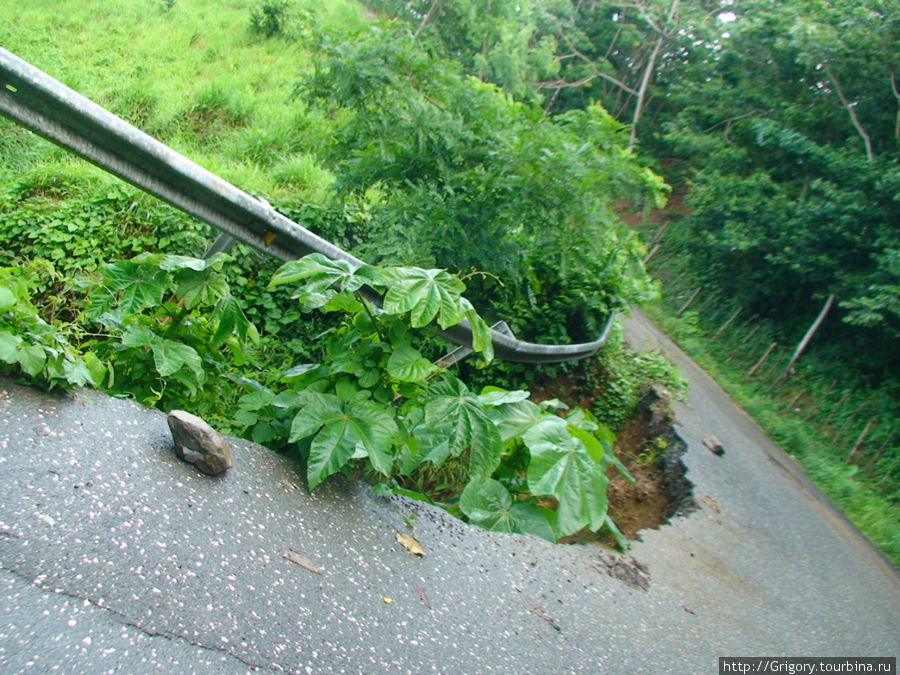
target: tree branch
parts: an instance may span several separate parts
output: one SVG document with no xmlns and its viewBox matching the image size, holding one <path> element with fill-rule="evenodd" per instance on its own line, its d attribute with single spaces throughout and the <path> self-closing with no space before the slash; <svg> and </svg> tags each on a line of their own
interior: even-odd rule
<svg viewBox="0 0 900 675">
<path fill-rule="evenodd" d="M 637 127 L 644 107 L 646 92 L 665 38 L 665 34 L 661 31 L 658 31 L 658 37 L 656 43 L 645 68 L 637 96 L 631 129 L 628 148 L 632 149 L 636 143 L 637 139 Z M 666 22 L 667 25 L 673 21 L 679 5 L 679 0 L 673 0 Z"/>
<path fill-rule="evenodd" d="M 755 109 L 746 113 L 725 119 L 719 121 L 702 131 L 703 134 L 708 133 L 724 123 L 729 125 L 734 122 L 760 113 L 766 113 L 767 111 L 759 109 Z"/>
<path fill-rule="evenodd" d="M 895 133 L 895 138 L 900 140 L 900 91 L 898 88 L 895 74 L 892 71 L 891 76 L 891 84 L 893 93 L 898 103 L 898 108 L 896 116 Z"/>
<path fill-rule="evenodd" d="M 598 77 L 608 81 L 633 95 L 638 94 L 635 90 L 616 78 L 600 71 L 592 60 L 577 49 L 568 36 L 564 32 L 560 31 L 560 35 L 570 48 L 573 54 L 558 58 L 568 58 L 572 56 L 578 57 L 588 65 L 593 75 L 584 77 L 573 83 L 568 83 L 561 79 L 555 81 L 551 81 L 538 83 L 539 88 L 560 88 L 580 86 Z"/>
<path fill-rule="evenodd" d="M 443 4 L 443 0 L 433 0 L 433 1 L 428 11 L 420 23 L 413 36 L 413 40 L 417 39 L 422 30 L 430 23 L 431 23 L 439 12 Z"/>
<path fill-rule="evenodd" d="M 873 159 L 873 154 L 870 137 L 859 121 L 854 109 L 854 105 L 849 102 L 845 96 L 839 82 L 831 71 L 830 67 L 826 63 L 825 68 L 825 72 L 834 85 L 835 91 L 844 107 L 847 111 L 854 127 L 863 140 L 865 146 L 867 161 L 871 162 Z"/>
</svg>

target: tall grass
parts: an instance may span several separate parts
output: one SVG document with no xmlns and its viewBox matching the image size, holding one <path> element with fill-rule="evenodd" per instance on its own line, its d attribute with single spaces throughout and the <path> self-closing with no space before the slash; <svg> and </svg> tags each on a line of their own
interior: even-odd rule
<svg viewBox="0 0 900 675">
<path fill-rule="evenodd" d="M 309 0 L 290 2 L 286 34 L 268 40 L 250 30 L 251 10 L 259 3 L 252 0 L 221 1 L 205 0 L 114 2 L 110 0 L 35 0 L 31 2 L 0 3 L 0 42 L 4 47 L 200 163 L 245 188 L 277 198 L 297 196 L 297 180 L 285 180 L 292 166 L 304 167 L 315 183 L 324 180 L 309 163 L 315 144 L 315 120 L 309 120 L 299 104 L 286 105 L 295 83 L 313 64 L 309 46 L 315 41 L 310 21 L 323 30 L 354 30 L 365 21 L 357 5 L 341 0 L 318 3 Z M 0 119 L 0 189 L 31 166 L 45 163 L 51 154 L 77 163 L 9 122 Z M 277 163 L 282 166 L 278 176 L 266 170 Z"/>
</svg>

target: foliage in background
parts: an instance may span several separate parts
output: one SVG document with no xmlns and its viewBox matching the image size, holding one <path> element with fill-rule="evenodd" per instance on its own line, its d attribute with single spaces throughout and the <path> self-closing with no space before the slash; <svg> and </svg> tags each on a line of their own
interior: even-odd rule
<svg viewBox="0 0 900 675">
<path fill-rule="evenodd" d="M 417 40 L 458 61 L 467 74 L 489 79 L 526 101 L 542 93 L 547 112 L 586 110 L 598 102 L 618 121 L 631 123 L 630 143 L 653 157 L 672 184 L 688 190 L 689 215 L 670 231 L 703 281 L 739 298 L 787 336 L 811 322 L 826 296 L 835 293 L 839 301 L 827 324 L 830 346 L 820 355 L 867 375 L 873 384 L 897 389 L 900 279 L 898 275 L 896 223 L 900 220 L 897 107 L 900 90 L 900 20 L 888 0 L 772 3 L 767 0 L 662 0 L 524 3 L 466 0 L 456 3 L 369 0 L 369 5 L 414 27 Z M 484 64 L 502 52 L 509 67 L 494 70 Z M 537 70 L 529 58 L 545 64 Z"/>
<path fill-rule="evenodd" d="M 556 56 L 558 46 L 555 30 L 564 19 L 560 16 L 571 14 L 571 8 L 566 1 L 459 0 L 445 3 L 428 0 L 368 0 L 365 4 L 379 12 L 408 24 L 417 40 L 427 40 L 437 47 L 441 56 L 454 59 L 470 74 L 482 80 L 496 84 L 521 100 L 538 100 L 533 83 L 556 76 L 561 66 Z"/>
<path fill-rule="evenodd" d="M 736 298 L 739 304 L 768 319 L 783 339 L 792 340 L 810 324 L 827 296 L 836 294 L 838 301 L 812 348 L 825 360 L 841 363 L 850 378 L 860 372 L 875 386 L 897 387 L 899 316 L 898 308 L 897 223 L 900 219 L 900 170 L 898 166 L 897 89 L 900 22 L 887 3 L 802 2 L 774 6 L 767 2 L 746 1 L 735 5 L 733 22 L 707 27 L 705 42 L 661 74 L 660 84 L 666 86 L 649 146 L 679 164 L 689 180 L 688 215 L 670 230 L 671 244 L 683 250 L 698 279 Z"/>
<path fill-rule="evenodd" d="M 713 353 L 723 378 L 745 393 L 742 401 L 869 536 L 897 560 L 897 465 L 900 458 L 894 421 L 900 416 L 900 314 L 900 268 L 897 264 L 897 224 L 900 220 L 900 130 L 897 126 L 900 20 L 890 3 L 812 2 L 777 4 L 749 0 L 733 3 L 731 21 L 705 24 L 661 67 L 652 121 L 642 137 L 645 147 L 666 160 L 667 174 L 686 193 L 684 213 L 663 232 L 656 260 L 667 265 L 666 277 L 683 279 L 676 287 L 704 288 L 702 297 L 728 297 L 721 307 L 697 304 L 682 319 L 694 319 L 692 353 Z M 770 344 L 777 342 L 791 352 L 833 293 L 837 300 L 800 359 L 793 378 L 783 377 L 779 387 L 758 383 L 736 385 L 735 362 L 744 365 L 744 375 Z M 739 307 L 758 335 L 734 354 L 714 342 L 701 349 L 699 335 L 710 335 Z M 818 422 L 816 428 L 779 408 L 798 394 L 802 415 Z M 850 460 L 852 444 L 874 418 L 866 443 L 878 450 L 861 450 Z M 676 288 L 665 282 L 669 310 L 675 312 L 687 297 L 674 301 Z M 785 367 L 788 354 L 765 365 L 767 370 Z M 810 402 L 822 399 L 818 418 Z M 684 320 L 676 324 L 682 335 L 687 329 Z"/>
<path fill-rule="evenodd" d="M 377 261 L 435 264 L 467 276 L 473 303 L 490 319 L 506 318 L 517 333 L 528 339 L 594 339 L 607 315 L 653 293 L 640 265 L 642 249 L 631 231 L 621 223 L 612 205 L 619 198 L 640 205 L 659 205 L 664 183 L 637 162 L 622 144 L 619 125 L 598 105 L 550 120 L 536 107 L 515 102 L 485 82 L 460 75 L 458 64 L 432 55 L 405 30 L 375 26 L 351 42 L 322 40 L 323 57 L 314 73 L 297 85 L 297 96 L 336 122 L 329 142 L 322 152 L 334 174 L 341 207 L 346 213 L 344 237 L 356 241 L 360 256 Z"/>
</svg>

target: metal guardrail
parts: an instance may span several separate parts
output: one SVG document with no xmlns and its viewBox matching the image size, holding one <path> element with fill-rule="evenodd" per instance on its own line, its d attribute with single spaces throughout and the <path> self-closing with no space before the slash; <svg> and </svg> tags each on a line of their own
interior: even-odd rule
<svg viewBox="0 0 900 675">
<path fill-rule="evenodd" d="M 23 126 L 147 192 L 208 223 L 228 235 L 282 260 L 292 260 L 313 252 L 359 264 L 364 262 L 318 236 L 279 213 L 267 203 L 248 194 L 200 166 L 6 50 L 0 47 L 0 112 Z M 496 356 L 504 360 L 528 363 L 552 363 L 586 358 L 596 352 L 608 339 L 614 318 L 611 314 L 599 338 L 591 342 L 565 345 L 530 343 L 493 329 L 492 336 Z M 472 327 L 465 321 L 439 333 L 457 345 L 472 346 Z"/>
</svg>

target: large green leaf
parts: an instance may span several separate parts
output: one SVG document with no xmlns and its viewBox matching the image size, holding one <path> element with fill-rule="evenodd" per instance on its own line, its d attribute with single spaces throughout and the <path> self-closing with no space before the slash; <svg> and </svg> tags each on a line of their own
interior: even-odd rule
<svg viewBox="0 0 900 675">
<path fill-rule="evenodd" d="M 399 419 L 400 435 L 400 448 L 395 463 L 395 468 L 400 475 L 407 475 L 425 462 L 431 462 L 434 466 L 438 466 L 444 462 L 449 455 L 449 445 L 445 434 L 422 423 L 424 419 L 424 408 L 416 402 L 410 404 Z"/>
<path fill-rule="evenodd" d="M 198 378 L 203 378 L 203 370 L 201 357 L 193 347 L 177 341 L 166 339 L 161 339 L 156 343 L 151 345 L 155 366 L 160 375 L 164 377 L 173 374 L 186 366 L 192 370 Z"/>
<path fill-rule="evenodd" d="M 566 420 L 568 424 L 568 430 L 571 435 L 581 441 L 601 469 L 605 471 L 608 466 L 613 465 L 630 483 L 634 484 L 635 480 L 628 469 L 613 452 L 613 445 L 615 441 L 615 435 L 607 428 L 599 423 L 594 425 L 598 428 L 592 432 L 587 431 L 582 427 L 578 427 L 571 424 L 571 414 Z"/>
<path fill-rule="evenodd" d="M 175 294 L 189 310 L 199 306 L 210 306 L 227 297 L 229 292 L 229 286 L 225 275 L 210 268 L 198 271 L 187 266 L 176 273 L 174 279 L 176 283 Z"/>
<path fill-rule="evenodd" d="M 450 441 L 444 429 L 431 427 L 421 424 L 413 429 L 413 439 L 416 445 L 414 453 L 411 448 L 404 453 L 404 472 L 408 473 L 425 462 L 430 462 L 435 466 L 440 466 L 451 453 Z"/>
<path fill-rule="evenodd" d="M 466 298 L 460 298 L 465 318 L 469 320 L 472 330 L 473 339 L 472 348 L 476 351 L 481 353 L 485 361 L 489 362 L 493 360 L 494 356 L 494 350 L 491 329 Z"/>
<path fill-rule="evenodd" d="M 497 481 L 489 478 L 475 478 L 466 485 L 459 502 L 460 509 L 472 522 L 489 530 L 513 533 L 529 533 L 551 541 L 555 541 L 553 530 L 541 509 L 533 504 L 525 502 L 517 502 L 503 485 Z"/>
<path fill-rule="evenodd" d="M 539 406 L 526 399 L 507 401 L 497 405 L 487 402 L 486 414 L 496 425 L 503 443 L 520 436 L 537 423 L 545 414 Z M 517 392 L 508 392 L 512 394 Z"/>
<path fill-rule="evenodd" d="M 8 363 L 16 363 L 17 359 L 15 356 L 18 345 L 22 342 L 22 338 L 6 331 L 0 331 L 0 361 Z"/>
<path fill-rule="evenodd" d="M 157 267 L 136 263 L 129 260 L 109 264 L 105 267 L 102 283 L 92 291 L 91 296 L 93 305 L 92 316 L 98 316 L 115 304 L 124 313 L 137 313 L 147 308 L 156 307 L 161 304 L 163 295 L 168 289 L 169 281 L 167 273 Z"/>
<path fill-rule="evenodd" d="M 143 326 L 128 328 L 122 336 L 122 342 L 123 346 L 151 348 L 156 369 L 159 374 L 164 377 L 170 376 L 186 366 L 192 370 L 198 378 L 203 376 L 202 360 L 198 353 L 190 346 L 180 342 L 160 337 L 148 328 Z"/>
<path fill-rule="evenodd" d="M 121 340 L 122 345 L 130 347 L 150 347 L 160 338 L 148 328 L 144 326 L 131 326 L 124 331 Z"/>
<path fill-rule="evenodd" d="M 387 362 L 387 373 L 396 380 L 404 382 L 422 382 L 430 375 L 438 370 L 436 366 L 422 356 L 420 352 L 407 343 L 401 343 L 395 346 Z"/>
<path fill-rule="evenodd" d="M 143 254 L 132 259 L 137 262 L 148 262 L 152 264 L 157 264 L 160 269 L 169 271 L 185 269 L 189 269 L 197 271 L 201 271 L 209 269 L 220 269 L 223 263 L 232 259 L 230 255 L 220 252 L 206 258 L 196 258 L 187 256 L 175 255 L 164 255 L 160 257 L 158 254 Z"/>
<path fill-rule="evenodd" d="M 587 525 L 592 530 L 598 530 L 605 522 L 607 504 L 606 489 L 608 481 L 601 468 L 588 451 L 583 442 L 570 434 L 566 421 L 554 415 L 547 415 L 525 433 L 523 439 L 531 454 L 527 473 L 529 488 L 534 495 L 553 495 L 558 501 L 557 520 L 559 533 L 563 536 L 576 532 Z"/>
<path fill-rule="evenodd" d="M 444 270 L 409 267 L 392 269 L 398 281 L 390 287 L 384 299 L 383 310 L 389 314 L 402 314 L 409 312 L 411 325 L 417 328 L 427 325 L 436 319 L 441 328 L 446 328 L 456 324 L 462 319 L 467 308 L 461 301 L 461 295 L 465 288 L 463 283 Z"/>
<path fill-rule="evenodd" d="M 88 383 L 93 381 L 91 373 L 84 360 L 79 359 L 73 360 L 63 360 L 62 368 L 68 382 L 77 386 L 83 386 Z"/>
<path fill-rule="evenodd" d="M 580 441 L 599 467 L 603 468 L 605 464 L 606 453 L 612 449 L 608 448 L 589 432 L 572 424 L 567 418 L 567 431 L 576 439 Z"/>
<path fill-rule="evenodd" d="M 20 344 L 16 356 L 20 367 L 27 373 L 33 377 L 38 374 L 47 362 L 47 351 L 40 345 Z"/>
<path fill-rule="evenodd" d="M 85 366 L 89 374 L 89 381 L 92 385 L 100 387 L 106 377 L 112 373 L 109 366 L 102 361 L 91 351 L 88 351 L 83 354 L 82 359 Z"/>
<path fill-rule="evenodd" d="M 255 344 L 259 344 L 259 334 L 255 326 L 247 318 L 239 302 L 229 293 L 217 303 L 213 316 L 218 318 L 219 324 L 212 340 L 212 347 L 221 346 L 233 332 L 242 340 L 249 340 Z"/>
<path fill-rule="evenodd" d="M 357 266 L 345 260 L 333 260 L 319 253 L 314 253 L 297 260 L 287 262 L 274 274 L 268 286 L 270 290 L 282 285 L 304 283 L 292 296 L 296 298 L 305 295 L 330 291 L 336 286 L 345 291 L 354 291 L 359 289 L 366 280 L 355 274 Z"/>
<path fill-rule="evenodd" d="M 487 415 L 477 396 L 470 392 L 462 382 L 456 378 L 447 376 L 429 387 L 425 394 L 425 424 L 436 433 L 445 435 L 451 453 L 455 456 L 460 454 L 465 448 L 471 448 L 470 459 L 470 475 L 489 477 L 500 463 L 502 449 L 500 436 L 495 425 Z"/>
<path fill-rule="evenodd" d="M 575 408 L 570 414 L 565 417 L 568 424 L 577 427 L 586 431 L 593 431 L 597 430 L 601 427 L 592 413 L 582 408 Z M 613 443 L 615 438 L 613 435 Z"/>
<path fill-rule="evenodd" d="M 272 403 L 276 396 L 273 391 L 264 389 L 250 392 L 242 396 L 237 403 L 240 410 L 253 411 L 257 411 L 261 410 Z"/>
<path fill-rule="evenodd" d="M 368 457 L 374 468 L 386 476 L 390 474 L 393 460 L 390 450 L 397 432 L 397 426 L 390 412 L 373 401 L 357 399 L 345 402 L 335 395 L 313 392 L 302 392 L 302 405 L 292 423 L 289 440 L 294 441 L 313 436 L 307 470 L 310 489 L 314 488 L 325 478 L 339 470 L 359 451 Z"/>
<path fill-rule="evenodd" d="M 484 387 L 478 398 L 481 403 L 486 406 L 500 406 L 505 404 L 518 402 L 529 398 L 530 392 L 523 390 L 514 390 L 512 391 L 489 385 Z"/>
<path fill-rule="evenodd" d="M 12 308 L 16 303 L 16 297 L 11 289 L 5 286 L 0 286 L 0 311 L 5 311 Z"/>
</svg>

